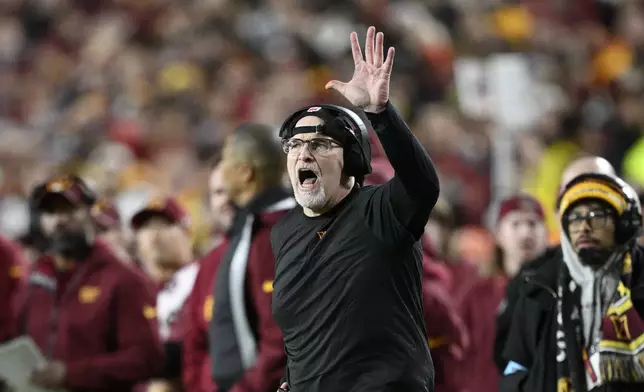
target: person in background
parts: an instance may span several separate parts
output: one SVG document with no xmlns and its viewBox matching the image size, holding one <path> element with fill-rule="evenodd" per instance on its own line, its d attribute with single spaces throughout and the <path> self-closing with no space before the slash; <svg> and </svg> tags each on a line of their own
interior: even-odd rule
<svg viewBox="0 0 644 392">
<path fill-rule="evenodd" d="M 476 267 L 468 261 L 454 256 L 449 249 L 449 245 L 456 230 L 452 207 L 444 200 L 439 198 L 438 202 L 433 210 L 427 223 L 421 241 L 425 259 L 432 261 L 428 265 L 440 275 L 442 284 L 447 288 L 455 305 L 460 309 L 465 295 L 481 279 Z"/>
<path fill-rule="evenodd" d="M 25 283 L 25 279 L 28 275 L 29 269 L 28 263 L 23 254 L 20 246 L 7 238 L 0 236 L 0 344 L 5 342 L 16 336 L 16 301 L 23 288 Z"/>
<path fill-rule="evenodd" d="M 609 176 L 617 176 L 614 167 L 604 158 L 596 156 L 583 156 L 571 162 L 565 169 L 562 174 L 560 184 L 559 193 L 575 178 L 582 174 L 591 173 L 603 174 Z"/>
<path fill-rule="evenodd" d="M 185 303 L 192 291 L 199 268 L 199 264 L 194 262 L 190 232 L 190 220 L 188 214 L 174 198 L 162 197 L 151 201 L 131 218 L 131 227 L 135 234 L 139 256 L 150 273 L 151 277 L 159 289 L 157 296 L 157 312 L 160 336 L 164 344 L 165 352 L 165 365 L 161 379 L 150 384 L 150 390 L 180 390 L 182 362 L 182 343 L 186 331 L 182 322 Z"/>
<path fill-rule="evenodd" d="M 285 155 L 272 127 L 258 124 L 248 124 L 238 128 L 227 138 L 223 147 L 219 167 L 225 189 L 237 209 L 232 225 L 228 233 L 228 245 L 217 269 L 213 292 L 212 318 L 209 327 L 209 350 L 212 367 L 212 375 L 219 392 L 274 392 L 278 387 L 286 362 L 286 356 L 281 332 L 272 316 L 272 296 L 275 273 L 275 261 L 271 248 L 270 235 L 273 224 L 297 203 L 282 186 L 282 175 L 285 165 Z"/>
<path fill-rule="evenodd" d="M 158 375 L 163 363 L 163 353 L 159 339 L 155 305 L 155 294 L 149 287 L 141 274 L 125 265 L 96 235 L 95 226 L 90 210 L 96 200 L 96 195 L 79 177 L 60 175 L 39 186 L 33 197 L 34 206 L 39 215 L 41 228 L 48 245 L 47 253 L 37 261 L 33 267 L 18 317 L 18 333 L 31 336 L 48 362 L 33 371 L 30 382 L 43 388 L 85 392 L 110 390 L 129 391 L 137 384 Z"/>
<path fill-rule="evenodd" d="M 185 321 L 187 333 L 184 338 L 183 380 L 185 389 L 191 392 L 210 392 L 215 391 L 217 387 L 212 378 L 212 365 L 209 355 L 209 324 L 212 320 L 213 300 L 213 291 L 218 268 L 227 246 L 225 234 L 229 230 L 234 214 L 234 209 L 223 183 L 221 166 L 217 163 L 213 168 L 209 180 L 209 202 L 215 235 L 221 237 L 216 247 L 201 260 L 199 269 L 192 292 L 186 305 Z"/>
<path fill-rule="evenodd" d="M 211 229 L 213 249 L 216 249 L 225 243 L 227 233 L 232 223 L 232 219 L 234 218 L 235 210 L 234 206 L 231 201 L 223 182 L 221 170 L 219 166 L 219 161 L 216 161 L 211 167 L 211 171 L 208 184 L 208 202 L 212 217 L 212 227 Z"/>
<path fill-rule="evenodd" d="M 633 189 L 619 178 L 593 173 L 578 176 L 571 180 L 562 191 L 558 201 L 558 210 L 561 221 L 561 249 L 563 262 L 545 264 L 529 277 L 525 291 L 519 299 L 503 354 L 508 363 L 500 383 L 501 391 L 547 392 L 562 391 L 641 391 L 644 387 L 644 370 L 641 365 L 640 343 L 644 338 L 644 282 L 642 278 L 642 249 L 636 244 L 642 225 L 641 207 Z"/>
<path fill-rule="evenodd" d="M 507 281 L 515 276 L 523 264 L 545 252 L 548 244 L 548 236 L 543 208 L 537 200 L 528 195 L 518 194 L 502 200 L 499 205 L 494 232 L 500 256 L 498 260 L 498 272 L 494 275 L 479 281 L 467 295 L 465 302 L 466 306 L 464 310 L 466 321 L 469 327 L 472 344 L 468 357 L 467 366 L 471 367 L 468 373 L 468 391 L 494 392 L 498 390 L 498 373 L 494 363 L 496 317 L 497 309 L 502 308 Z"/>
<path fill-rule="evenodd" d="M 524 263 L 534 259 L 539 256 L 546 250 L 548 237 L 545 221 L 544 209 L 538 201 L 529 195 L 517 195 L 505 199 L 500 203 L 496 227 L 496 241 L 502 254 L 500 261 L 500 268 L 505 277 L 511 279 L 516 276 Z"/>
<path fill-rule="evenodd" d="M 495 353 L 494 355 L 498 372 L 502 373 L 508 363 L 503 359 L 502 354 L 510 327 L 515 309 L 516 303 L 525 285 L 525 279 L 545 264 L 558 264 L 562 261 L 561 246 L 554 246 L 548 248 L 542 255 L 523 264 L 515 278 L 511 278 L 506 287 L 505 299 L 501 302 L 502 306 L 497 311 L 497 327 L 495 341 Z M 570 163 L 563 171 L 560 183 L 560 190 L 564 189 L 572 179 L 582 174 L 591 173 L 603 174 L 609 176 L 615 176 L 615 171 L 608 161 L 603 158 L 595 156 L 583 156 Z"/>
<path fill-rule="evenodd" d="M 127 250 L 128 249 L 122 228 L 121 216 L 114 203 L 108 200 L 100 200 L 93 206 L 91 211 L 97 226 L 97 233 L 103 241 L 107 243 L 118 257 L 125 262 L 133 264 L 132 257 Z"/>
<path fill-rule="evenodd" d="M 29 220 L 26 233 L 18 239 L 18 241 L 24 252 L 29 268 L 48 251 L 48 242 L 43 233 L 40 221 L 40 213 L 36 205 L 35 197 L 39 195 L 45 185 L 41 184 L 31 189 L 28 196 Z M 24 276 L 28 276 L 27 272 Z"/>
</svg>

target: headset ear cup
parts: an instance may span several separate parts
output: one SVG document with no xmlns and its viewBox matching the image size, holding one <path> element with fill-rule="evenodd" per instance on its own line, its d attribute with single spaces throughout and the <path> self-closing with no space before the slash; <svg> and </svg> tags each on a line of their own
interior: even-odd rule
<svg viewBox="0 0 644 392">
<path fill-rule="evenodd" d="M 630 206 L 622 215 L 619 219 L 619 221 L 616 227 L 616 239 L 619 244 L 624 244 L 640 235 L 642 216 L 634 206 Z"/>
<path fill-rule="evenodd" d="M 357 177 L 363 175 L 362 162 L 362 158 L 360 154 L 356 151 L 354 146 L 349 147 L 351 148 L 345 150 L 344 157 L 344 171 L 347 176 L 352 176 Z"/>
</svg>

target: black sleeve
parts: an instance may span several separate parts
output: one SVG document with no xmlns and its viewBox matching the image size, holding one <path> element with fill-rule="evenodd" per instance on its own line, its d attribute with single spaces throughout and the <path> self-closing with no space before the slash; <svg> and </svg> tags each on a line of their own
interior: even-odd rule
<svg viewBox="0 0 644 392">
<path fill-rule="evenodd" d="M 172 379 L 176 378 L 181 377 L 182 361 L 182 344 L 178 342 L 164 342 L 164 351 L 165 357 L 163 375 L 163 379 Z"/>
<path fill-rule="evenodd" d="M 512 361 L 520 364 L 528 368 L 532 365 L 534 346 L 538 338 L 538 331 L 536 330 L 538 322 L 539 310 L 534 307 L 533 300 L 523 294 L 518 300 L 515 306 L 515 310 L 505 345 L 503 351 L 503 356 L 506 361 Z"/>
<path fill-rule="evenodd" d="M 373 126 L 376 133 L 395 172 L 395 176 L 383 186 L 384 198 L 389 203 L 398 222 L 417 240 L 421 237 L 430 214 L 439 196 L 439 184 L 437 172 L 432 162 L 424 148 L 411 132 L 409 128 L 393 105 L 389 103 L 383 112 L 377 114 L 367 113 L 368 118 Z"/>
<path fill-rule="evenodd" d="M 500 381 L 500 392 L 522 392 L 526 391 L 526 382 L 530 375 L 530 370 L 534 362 L 534 349 L 536 345 L 538 333 L 537 327 L 542 323 L 538 323 L 539 312 L 528 297 L 522 295 L 517 301 L 508 336 L 504 346 L 503 355 L 503 359 L 507 362 L 513 362 L 522 366 L 525 370 L 514 371 L 510 374 L 502 374 Z"/>
<path fill-rule="evenodd" d="M 506 290 L 505 296 L 498 309 L 497 308 L 495 340 L 494 349 L 494 356 L 495 362 L 500 373 L 502 374 L 507 365 L 508 361 L 503 358 L 503 352 L 511 327 L 513 315 L 516 308 L 516 303 L 519 296 L 519 288 L 521 284 L 522 275 L 518 275 L 508 283 Z"/>
<path fill-rule="evenodd" d="M 631 288 L 631 298 L 635 308 L 640 317 L 644 317 L 644 248 L 638 245 L 637 244 L 632 253 L 632 265 Z"/>
</svg>

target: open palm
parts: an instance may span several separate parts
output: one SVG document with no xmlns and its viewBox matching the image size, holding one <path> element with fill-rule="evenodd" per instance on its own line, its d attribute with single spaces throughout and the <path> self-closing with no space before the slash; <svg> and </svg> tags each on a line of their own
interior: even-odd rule
<svg viewBox="0 0 644 392">
<path fill-rule="evenodd" d="M 395 52 L 393 47 L 389 48 L 386 58 L 383 57 L 384 34 L 380 32 L 376 34 L 376 29 L 372 26 L 367 31 L 365 43 L 365 58 L 362 53 L 356 32 L 352 32 L 350 36 L 352 52 L 355 66 L 353 77 L 348 83 L 334 80 L 328 82 L 325 88 L 336 90 L 355 106 L 360 108 L 367 112 L 376 113 L 383 110 L 389 99 L 389 86 Z"/>
</svg>

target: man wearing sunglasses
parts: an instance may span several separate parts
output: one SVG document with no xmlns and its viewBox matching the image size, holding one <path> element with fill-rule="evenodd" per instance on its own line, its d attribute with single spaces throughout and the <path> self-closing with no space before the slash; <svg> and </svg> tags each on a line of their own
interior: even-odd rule
<svg viewBox="0 0 644 392">
<path fill-rule="evenodd" d="M 633 189 L 619 178 L 597 174 L 584 174 L 575 178 L 565 186 L 557 203 L 561 221 L 561 249 L 563 262 L 545 265 L 527 278 L 527 287 L 518 302 L 503 356 L 509 361 L 501 382 L 501 391 L 543 392 L 582 391 L 641 391 L 644 387 L 644 321 L 644 283 L 641 264 L 642 250 L 636 243 L 642 224 L 641 206 Z"/>
</svg>

